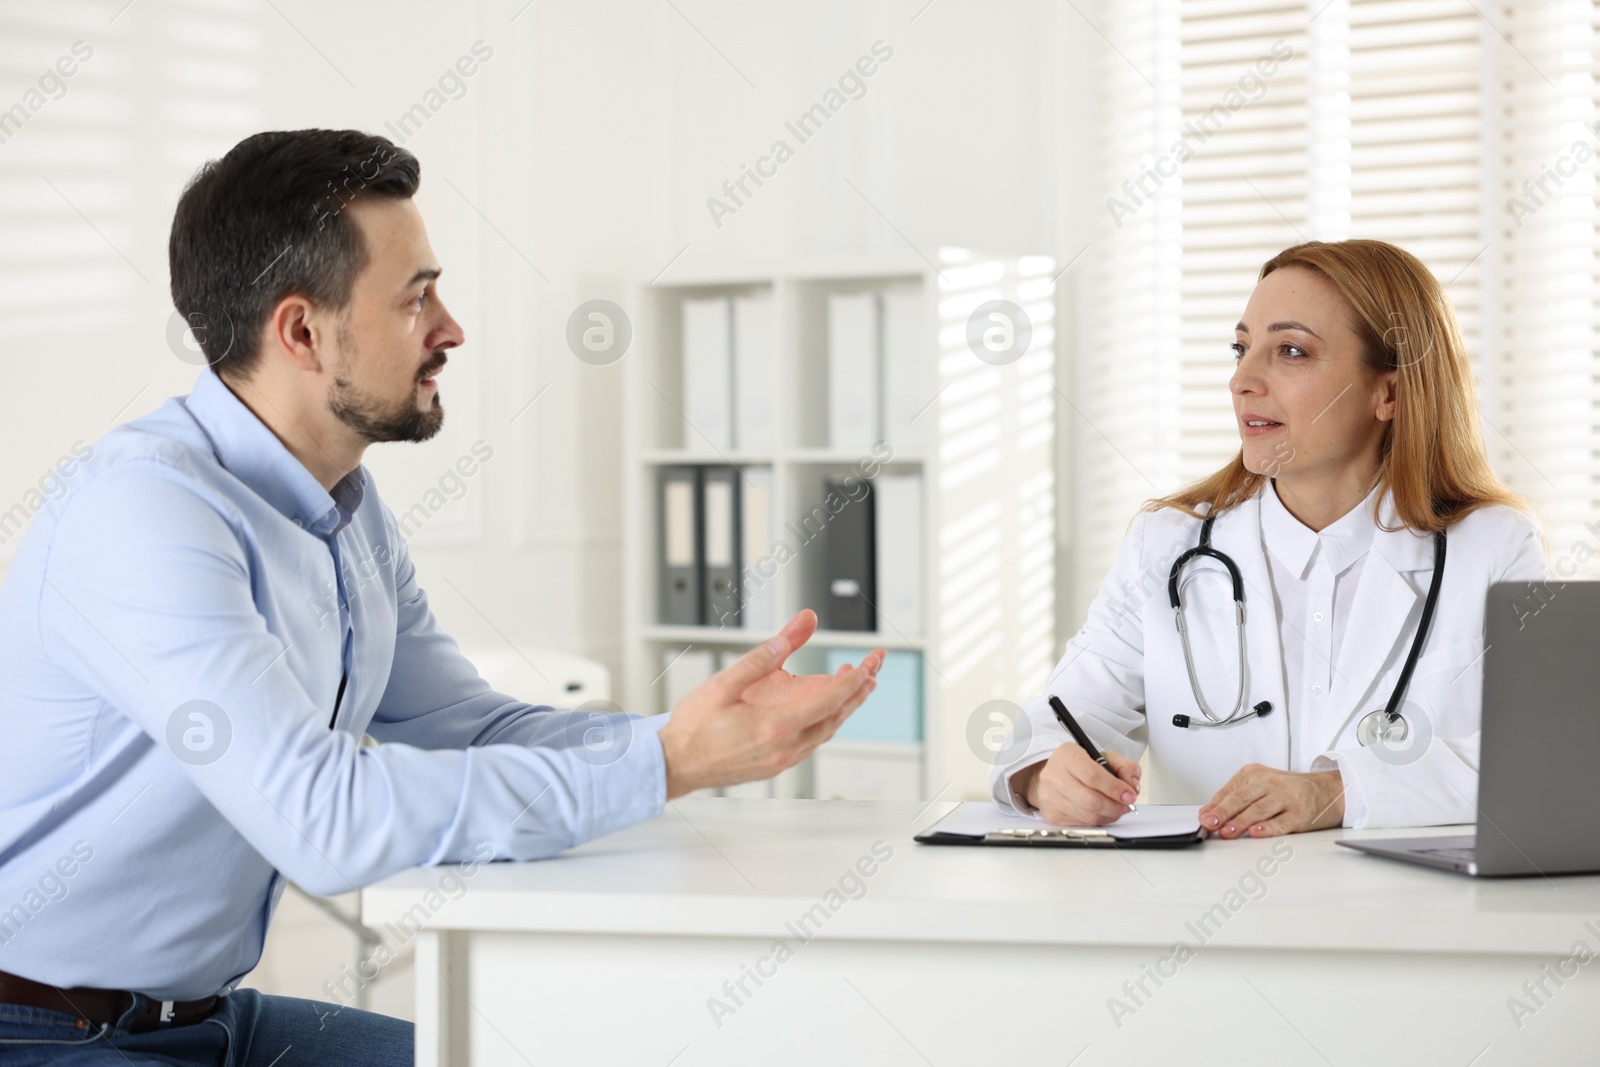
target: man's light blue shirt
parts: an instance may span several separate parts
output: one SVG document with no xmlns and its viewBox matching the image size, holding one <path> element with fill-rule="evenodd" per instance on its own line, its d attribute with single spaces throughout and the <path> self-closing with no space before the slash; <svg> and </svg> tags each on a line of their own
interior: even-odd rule
<svg viewBox="0 0 1600 1067">
<path fill-rule="evenodd" d="M 0 592 L 0 969 L 49 984 L 136 990 L 161 999 L 194 999 L 230 988 L 256 964 L 285 877 L 318 895 L 350 891 L 408 867 L 485 858 L 536 859 L 661 813 L 665 798 L 664 760 L 656 732 L 664 719 L 535 707 L 493 690 L 435 622 L 394 518 L 362 466 L 328 492 L 216 375 L 207 369 L 191 393 L 109 433 L 81 465 L 62 474 L 68 489 L 34 516 Z M 330 730 L 340 680 L 348 682 Z M 381 743 L 361 748 L 363 732 Z"/>
</svg>

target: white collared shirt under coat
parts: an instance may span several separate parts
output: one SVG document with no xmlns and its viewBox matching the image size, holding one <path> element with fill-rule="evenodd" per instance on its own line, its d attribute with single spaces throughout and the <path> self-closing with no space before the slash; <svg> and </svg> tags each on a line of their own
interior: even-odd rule
<svg viewBox="0 0 1600 1067">
<path fill-rule="evenodd" d="M 1273 713 L 1219 728 L 1174 727 L 1174 714 L 1204 719 L 1192 692 L 1167 590 L 1171 563 L 1197 542 L 1201 521 L 1171 507 L 1137 515 L 1079 633 L 1069 642 L 1044 691 L 1030 701 L 990 777 L 993 796 L 1004 807 L 1031 810 L 1009 787 L 1010 776 L 1072 740 L 1049 709 L 1048 696 L 1059 696 L 1097 745 L 1136 759 L 1150 748 L 1144 798 L 1151 803 L 1201 804 L 1250 762 L 1295 771 L 1339 769 L 1345 785 L 1345 826 L 1366 827 L 1452 824 L 1475 821 L 1485 596 L 1494 581 L 1542 581 L 1547 575 L 1537 520 L 1506 506 L 1490 506 L 1472 512 L 1448 530 L 1447 562 L 1433 624 L 1412 676 L 1402 709 L 1434 735 L 1426 746 L 1399 759 L 1383 759 L 1357 742 L 1356 723 L 1389 700 L 1419 624 L 1433 565 L 1433 536 L 1401 528 L 1387 494 L 1379 522 L 1371 520 L 1374 495 L 1319 534 L 1292 519 L 1268 481 L 1254 498 L 1217 515 L 1211 544 L 1233 558 L 1244 579 L 1248 706 L 1270 700 Z M 1185 568 L 1184 602 L 1193 656 L 1206 700 L 1220 718 L 1234 706 L 1238 682 L 1237 630 L 1227 572 L 1213 560 L 1198 557 Z"/>
</svg>

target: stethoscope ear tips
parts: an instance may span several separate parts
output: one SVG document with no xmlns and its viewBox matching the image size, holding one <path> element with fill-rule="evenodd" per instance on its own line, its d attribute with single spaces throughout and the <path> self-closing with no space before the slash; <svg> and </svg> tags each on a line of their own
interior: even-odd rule
<svg viewBox="0 0 1600 1067">
<path fill-rule="evenodd" d="M 1269 701 L 1261 701 L 1252 707 L 1252 712 L 1259 717 L 1265 717 L 1273 711 L 1273 704 Z M 1184 714 L 1175 714 L 1172 719 L 1173 726 L 1179 729 L 1188 729 L 1192 724 L 1191 716 Z M 1226 725 L 1223 723 L 1213 723 L 1212 725 Z M 1201 723 L 1202 727 L 1209 724 Z"/>
</svg>

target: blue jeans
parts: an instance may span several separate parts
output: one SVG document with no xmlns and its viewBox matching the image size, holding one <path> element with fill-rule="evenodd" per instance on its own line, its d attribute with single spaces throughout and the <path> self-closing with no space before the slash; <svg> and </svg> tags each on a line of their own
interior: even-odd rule
<svg viewBox="0 0 1600 1067">
<path fill-rule="evenodd" d="M 310 1000 L 268 995 L 242 988 L 226 996 L 213 1015 L 198 1024 L 131 1034 L 120 1027 L 143 1006 L 143 995 L 117 1026 L 101 1031 L 69 1015 L 39 1008 L 0 1003 L 0 1067 L 88 1067 L 136 1065 L 178 1065 L 192 1067 L 409 1067 L 413 1062 L 413 1024 L 370 1012 Z"/>
</svg>

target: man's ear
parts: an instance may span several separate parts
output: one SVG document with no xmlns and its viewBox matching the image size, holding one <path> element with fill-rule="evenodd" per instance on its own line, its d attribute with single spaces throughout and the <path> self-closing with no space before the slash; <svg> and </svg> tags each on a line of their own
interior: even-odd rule
<svg viewBox="0 0 1600 1067">
<path fill-rule="evenodd" d="M 270 347 L 278 349 L 300 369 L 309 372 L 319 372 L 322 368 L 322 359 L 331 349 L 331 338 L 313 303 L 302 295 L 292 294 L 282 298 L 269 315 L 264 339 Z"/>
</svg>

